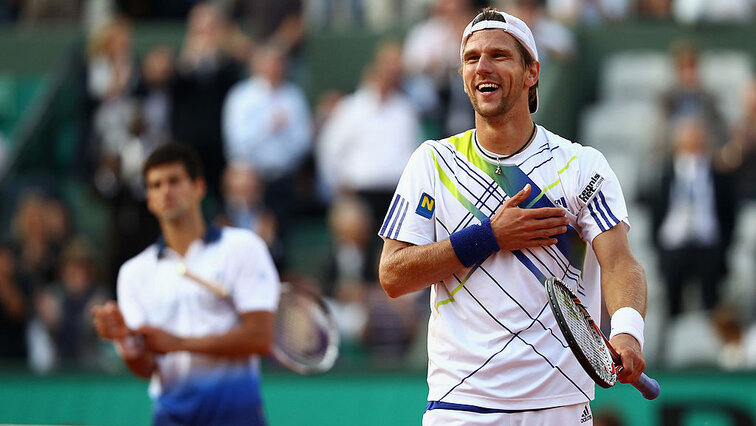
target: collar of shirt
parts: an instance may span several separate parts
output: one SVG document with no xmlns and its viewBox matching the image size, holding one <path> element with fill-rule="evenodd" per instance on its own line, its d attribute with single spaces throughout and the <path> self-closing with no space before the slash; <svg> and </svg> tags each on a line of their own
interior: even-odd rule
<svg viewBox="0 0 756 426">
<path fill-rule="evenodd" d="M 214 243 L 220 240 L 221 234 L 221 230 L 217 227 L 210 223 L 206 223 L 206 230 L 205 234 L 202 239 L 203 243 L 207 245 Z M 165 256 L 167 247 L 164 237 L 161 235 L 156 242 L 157 246 L 157 258 L 161 259 Z"/>
</svg>

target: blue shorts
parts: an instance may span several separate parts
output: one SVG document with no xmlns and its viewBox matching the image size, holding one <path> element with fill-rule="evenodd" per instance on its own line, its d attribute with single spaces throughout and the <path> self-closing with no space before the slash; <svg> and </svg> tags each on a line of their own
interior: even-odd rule
<svg viewBox="0 0 756 426">
<path fill-rule="evenodd" d="M 260 385 L 256 377 L 248 375 L 234 376 L 224 375 L 198 378 L 178 385 L 166 391 L 156 400 L 153 415 L 153 424 L 157 426 L 190 425 L 228 425 L 265 426 L 265 421 L 260 393 Z"/>
</svg>

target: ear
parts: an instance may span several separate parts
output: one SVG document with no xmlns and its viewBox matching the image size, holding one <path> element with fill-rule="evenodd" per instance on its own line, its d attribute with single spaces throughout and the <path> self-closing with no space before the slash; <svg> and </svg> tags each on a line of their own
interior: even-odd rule
<svg viewBox="0 0 756 426">
<path fill-rule="evenodd" d="M 197 192 L 198 198 L 200 200 L 202 200 L 205 196 L 207 192 L 207 186 L 205 178 L 201 177 L 197 177 L 194 182 L 195 188 Z"/>
<path fill-rule="evenodd" d="M 528 68 L 526 71 L 525 76 L 524 84 L 529 88 L 534 86 L 538 81 L 540 73 L 540 62 L 534 61 Z"/>
</svg>

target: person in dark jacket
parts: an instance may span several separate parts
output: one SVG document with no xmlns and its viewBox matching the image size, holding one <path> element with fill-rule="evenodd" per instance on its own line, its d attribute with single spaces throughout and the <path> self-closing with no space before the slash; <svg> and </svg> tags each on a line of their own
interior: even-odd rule
<svg viewBox="0 0 756 426">
<path fill-rule="evenodd" d="M 682 288 L 687 281 L 692 279 L 700 282 L 703 307 L 709 311 L 716 306 L 720 291 L 720 284 L 726 273 L 726 251 L 731 244 L 736 214 L 736 198 L 730 176 L 719 172 L 715 169 L 708 151 L 709 133 L 704 121 L 692 116 L 677 120 L 672 128 L 673 155 L 663 168 L 660 184 L 654 194 L 652 203 L 653 221 L 653 240 L 659 254 L 661 275 L 664 281 L 667 293 L 669 316 L 674 317 L 682 311 Z"/>
</svg>

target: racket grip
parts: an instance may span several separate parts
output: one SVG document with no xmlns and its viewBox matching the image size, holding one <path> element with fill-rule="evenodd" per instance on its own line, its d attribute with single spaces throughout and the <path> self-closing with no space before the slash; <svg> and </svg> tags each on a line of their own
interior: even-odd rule
<svg viewBox="0 0 756 426">
<path fill-rule="evenodd" d="M 660 386 L 658 381 L 648 376 L 643 372 L 640 377 L 637 381 L 632 384 L 635 388 L 639 390 L 645 399 L 650 400 L 657 398 L 660 393 Z"/>
</svg>

